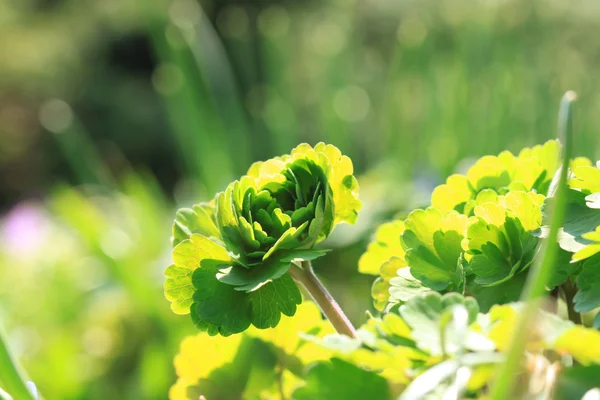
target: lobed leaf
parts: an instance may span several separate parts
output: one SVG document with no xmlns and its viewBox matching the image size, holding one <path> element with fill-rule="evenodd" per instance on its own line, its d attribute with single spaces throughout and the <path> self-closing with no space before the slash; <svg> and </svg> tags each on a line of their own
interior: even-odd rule
<svg viewBox="0 0 600 400">
<path fill-rule="evenodd" d="M 401 237 L 403 246 L 406 250 L 405 260 L 410 268 L 411 275 L 421 281 L 426 286 L 438 291 L 451 287 L 456 287 L 462 282 L 456 281 L 458 264 L 462 249 L 461 245 L 465 225 L 467 221 L 467 217 L 454 211 L 443 214 L 435 208 L 429 208 L 425 210 L 414 210 L 408 217 L 405 223 L 405 231 Z"/>
<path fill-rule="evenodd" d="M 192 298 L 195 291 L 192 278 L 193 272 L 202 265 L 216 269 L 216 266 L 231 263 L 231 258 L 225 248 L 205 236 L 198 234 L 192 234 L 189 238 L 179 243 L 173 250 L 173 259 L 174 263 L 167 268 L 165 272 L 166 280 L 164 285 L 165 295 L 168 300 L 171 301 L 171 309 L 177 314 L 186 314 L 190 312 L 190 307 L 193 302 Z"/>
<path fill-rule="evenodd" d="M 193 208 L 182 208 L 177 211 L 172 230 L 172 243 L 174 248 L 184 240 L 189 239 L 192 234 L 200 234 L 207 237 L 211 237 L 220 240 L 221 237 L 217 226 L 215 222 L 214 207 L 213 203 L 201 203 L 193 206 Z"/>
</svg>

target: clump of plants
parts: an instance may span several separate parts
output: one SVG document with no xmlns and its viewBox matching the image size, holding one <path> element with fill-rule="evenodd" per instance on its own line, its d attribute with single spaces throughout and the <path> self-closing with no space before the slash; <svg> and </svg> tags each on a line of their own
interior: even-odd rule
<svg viewBox="0 0 600 400">
<path fill-rule="evenodd" d="M 332 145 L 299 145 L 290 154 L 253 164 L 245 175 L 229 185 L 211 201 L 178 211 L 173 229 L 173 264 L 166 269 L 165 293 L 175 313 L 188 314 L 201 333 L 185 340 L 175 361 L 179 379 L 170 392 L 171 399 L 289 398 L 294 399 L 385 399 L 532 398 L 579 398 L 600 384 L 600 192 L 600 171 L 587 159 L 571 157 L 571 104 L 575 97 L 569 92 L 563 99 L 559 121 L 560 138 L 513 154 L 508 151 L 479 159 L 464 175 L 453 175 L 433 191 L 430 206 L 381 225 L 359 262 L 359 272 L 376 276 L 371 292 L 377 315 L 368 313 L 363 325 L 356 330 L 312 270 L 311 261 L 328 253 L 317 245 L 328 237 L 338 223 L 355 223 L 361 206 L 351 161 Z M 302 288 L 314 301 L 303 302 Z"/>
</svg>

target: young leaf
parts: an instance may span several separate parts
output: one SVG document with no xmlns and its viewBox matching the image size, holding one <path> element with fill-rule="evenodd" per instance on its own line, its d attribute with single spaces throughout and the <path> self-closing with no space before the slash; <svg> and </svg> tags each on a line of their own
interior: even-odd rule
<svg viewBox="0 0 600 400">
<path fill-rule="evenodd" d="M 534 191 L 538 193 L 547 193 L 550 183 L 555 172 L 558 168 L 559 145 L 557 140 L 551 140 L 542 145 L 523 149 L 517 157 L 507 151 L 501 153 L 497 156 L 486 156 L 481 158 L 469 170 L 465 176 L 459 175 L 453 175 L 448 178 L 445 184 L 438 186 L 432 194 L 432 206 L 443 212 L 454 210 L 470 215 L 472 207 L 467 204 L 474 200 L 482 190 L 491 190 L 499 194 L 505 194 L 510 190 Z"/>
<path fill-rule="evenodd" d="M 378 275 L 382 265 L 393 257 L 400 259 L 396 262 L 404 262 L 404 249 L 402 248 L 400 238 L 405 229 L 404 221 L 396 220 L 380 225 L 375 234 L 375 238 L 368 246 L 367 251 L 363 254 L 359 260 L 358 266 L 359 272 L 365 274 Z"/>
<path fill-rule="evenodd" d="M 450 293 L 443 296 L 435 292 L 431 292 L 413 298 L 399 308 L 400 315 L 412 329 L 412 336 L 420 349 L 424 350 L 433 355 L 439 355 L 456 352 L 462 344 L 450 325 L 444 326 L 443 320 L 453 307 L 459 305 L 464 306 L 467 313 L 466 317 L 468 324 L 474 322 L 479 311 L 479 307 L 476 300 L 472 298 L 466 298 L 456 293 Z"/>
<path fill-rule="evenodd" d="M 515 191 L 499 197 L 497 203 L 484 203 L 474 208 L 475 217 L 470 218 L 466 232 L 466 240 L 462 243 L 466 251 L 469 271 L 475 275 L 475 283 L 485 286 L 493 286 L 501 284 L 512 278 L 520 271 L 524 270 L 531 264 L 538 239 L 531 233 L 540 227 L 542 220 L 541 207 L 544 197 L 532 192 Z"/>
<path fill-rule="evenodd" d="M 428 292 L 430 289 L 426 287 L 418 280 L 413 277 L 410 273 L 410 268 L 403 268 L 397 269 L 397 276 L 390 280 L 389 297 L 389 303 L 394 304 L 408 301 L 418 295 Z"/>
<path fill-rule="evenodd" d="M 212 237 L 220 241 L 220 234 L 214 219 L 214 209 L 212 203 L 201 203 L 193 206 L 193 208 L 182 208 L 177 211 L 173 227 L 172 240 L 173 248 L 182 241 L 188 239 L 193 234 L 200 234 L 207 237 Z"/>
<path fill-rule="evenodd" d="M 411 275 L 422 282 L 426 286 L 438 291 L 457 286 L 461 283 L 456 281 L 456 271 L 462 250 L 461 243 L 467 220 L 467 217 L 454 211 L 443 214 L 435 208 L 429 208 L 425 210 L 416 210 L 409 215 L 405 223 L 406 229 L 402 236 L 402 242 L 406 252 L 405 258 L 410 270 Z"/>
</svg>

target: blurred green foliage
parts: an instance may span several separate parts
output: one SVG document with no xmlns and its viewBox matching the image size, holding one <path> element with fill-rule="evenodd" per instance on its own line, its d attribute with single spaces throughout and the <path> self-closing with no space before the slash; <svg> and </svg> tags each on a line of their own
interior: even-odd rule
<svg viewBox="0 0 600 400">
<path fill-rule="evenodd" d="M 402 0 L 247 2 L 176 0 L 7 0 L 0 3 L 0 207 L 7 213 L 2 224 L 3 243 L 0 252 L 0 317 L 19 359 L 46 398 L 77 399 L 124 398 L 162 398 L 175 378 L 171 363 L 180 339 L 193 330 L 188 321 L 171 315 L 162 294 L 162 268 L 169 260 L 169 226 L 177 204 L 191 204 L 207 198 L 249 167 L 251 162 L 287 152 L 300 142 L 331 142 L 353 159 L 359 177 L 364 210 L 357 226 L 338 229 L 325 246 L 346 249 L 326 256 L 314 265 L 354 321 L 370 306 L 370 279 L 356 273 L 357 261 L 376 222 L 414 207 L 444 177 L 475 156 L 519 149 L 555 136 L 555 110 L 561 94 L 569 88 L 578 91 L 576 154 L 593 157 L 599 147 L 594 126 L 600 126 L 600 93 L 595 74 L 600 52 L 600 6 L 596 0 L 561 1 L 557 0 Z"/>
</svg>

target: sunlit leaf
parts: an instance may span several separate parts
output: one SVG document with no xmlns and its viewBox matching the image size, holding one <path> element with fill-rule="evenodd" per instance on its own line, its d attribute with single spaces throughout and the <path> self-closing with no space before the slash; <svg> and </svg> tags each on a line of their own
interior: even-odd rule
<svg viewBox="0 0 600 400">
<path fill-rule="evenodd" d="M 425 210 L 416 210 L 409 215 L 406 221 L 406 229 L 402 236 L 402 243 L 406 250 L 405 256 L 411 275 L 421 281 L 426 286 L 436 290 L 443 290 L 449 287 L 455 287 L 462 283 L 457 281 L 456 271 L 462 250 L 461 243 L 467 220 L 467 217 L 454 211 L 443 214 L 435 208 L 429 208 Z"/>
</svg>

